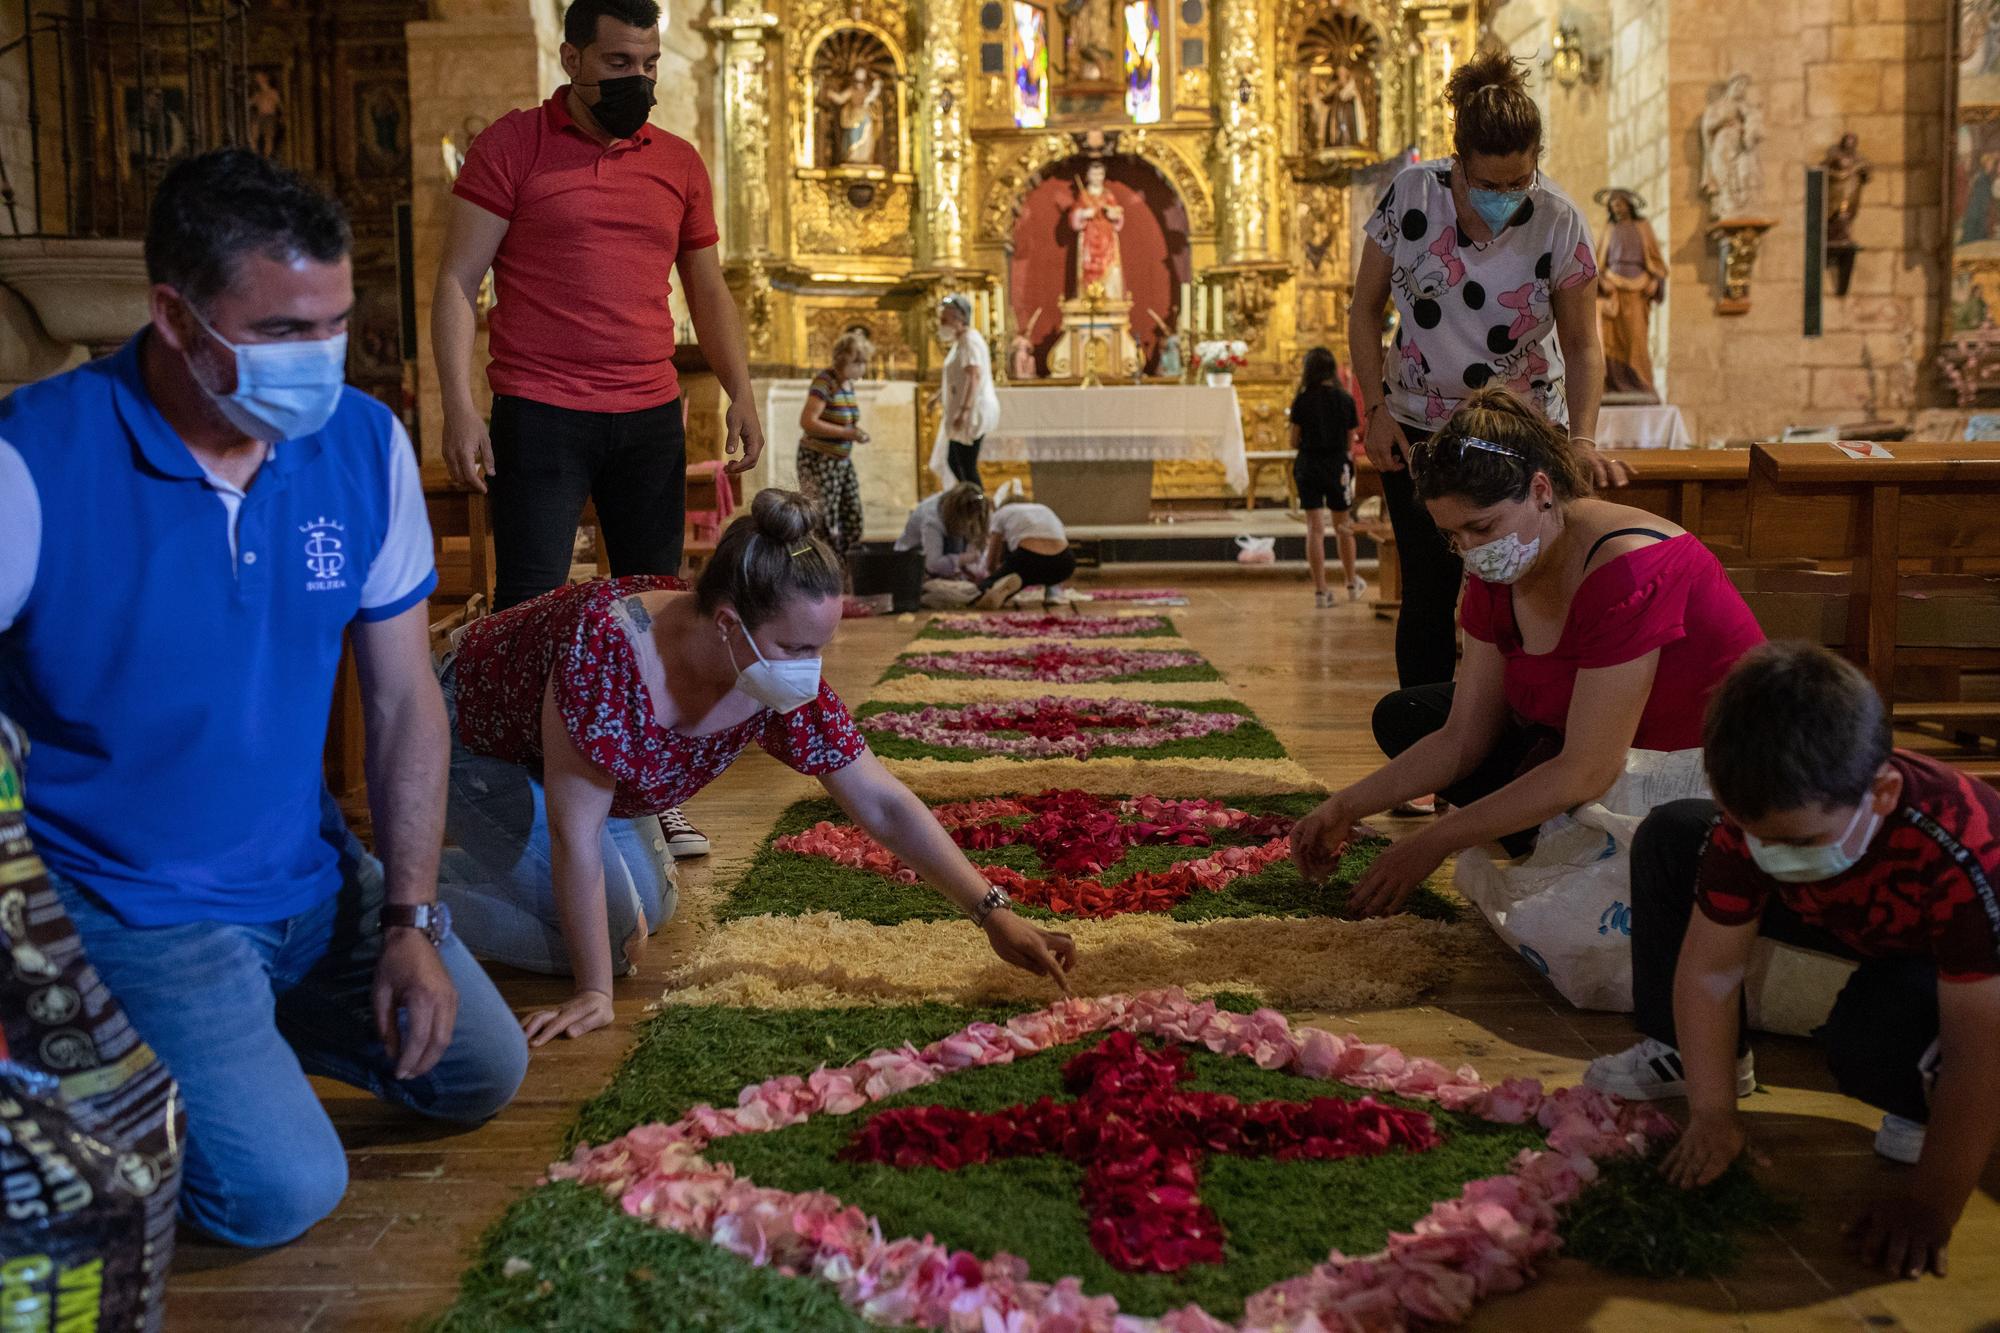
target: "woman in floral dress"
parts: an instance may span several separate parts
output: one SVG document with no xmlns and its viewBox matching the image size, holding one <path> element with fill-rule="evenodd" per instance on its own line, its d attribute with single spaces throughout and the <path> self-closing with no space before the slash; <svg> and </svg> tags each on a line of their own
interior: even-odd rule
<svg viewBox="0 0 2000 1333">
<path fill-rule="evenodd" d="M 997 956 L 1047 975 L 1063 988 L 1075 954 L 1070 937 L 1038 929 L 1014 914 L 916 798 L 872 755 L 843 704 L 820 679 L 820 654 L 841 620 L 840 563 L 813 530 L 812 504 L 798 494 L 766 489 L 727 530 L 693 591 L 671 577 L 637 576 L 570 585 L 474 624 L 440 670 L 455 735 L 447 831 L 462 852 L 440 890 L 463 940 L 480 957 L 576 978 L 573 999 L 525 1020 L 531 1043 L 581 1035 L 612 1021 L 611 983 L 673 906 L 665 854 L 645 817 L 689 799 L 754 742 L 802 774 L 817 777 L 850 817 L 983 927 Z"/>
</svg>

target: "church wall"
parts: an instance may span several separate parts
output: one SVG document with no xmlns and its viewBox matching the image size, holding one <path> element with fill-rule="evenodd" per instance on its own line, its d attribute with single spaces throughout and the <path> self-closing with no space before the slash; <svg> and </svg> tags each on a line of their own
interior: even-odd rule
<svg viewBox="0 0 2000 1333">
<path fill-rule="evenodd" d="M 1687 411 L 1696 440 L 1766 436 L 1788 425 L 1832 424 L 1866 419 L 1872 391 L 1878 416 L 1906 420 L 1916 403 L 1916 366 L 1929 355 L 1939 324 L 1947 0 L 1766 0 L 1749 22 L 1743 7 L 1704 0 L 1672 0 L 1665 43 L 1671 188 L 1666 216 L 1657 223 L 1671 274 L 1666 351 L 1668 396 Z M 1754 77 L 1765 109 L 1765 213 L 1778 219 L 1756 267 L 1749 314 L 1726 318 L 1713 312 L 1719 265 L 1707 237 L 1708 211 L 1698 192 L 1701 153 L 1698 126 L 1712 84 L 1737 71 Z M 1824 336 L 1802 335 L 1804 175 L 1846 131 L 1854 131 L 1875 167 L 1854 231 L 1862 249 L 1847 298 L 1825 289 Z"/>
<path fill-rule="evenodd" d="M 1588 212 L 1591 194 L 1606 185 L 1609 166 L 1609 136 L 1606 129 L 1613 88 L 1601 75 L 1597 83 L 1582 82 L 1565 89 L 1544 71 L 1541 64 L 1549 55 L 1556 22 L 1575 24 L 1587 46 L 1600 50 L 1607 39 L 1612 6 L 1608 0 L 1514 0 L 1493 15 L 1492 33 L 1516 59 L 1527 64 L 1530 89 L 1542 114 L 1544 129 L 1543 173 Z"/>
</svg>

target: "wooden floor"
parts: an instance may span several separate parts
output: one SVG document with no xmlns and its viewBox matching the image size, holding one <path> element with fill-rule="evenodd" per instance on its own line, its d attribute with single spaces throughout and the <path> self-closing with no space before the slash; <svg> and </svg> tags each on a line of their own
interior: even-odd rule
<svg viewBox="0 0 2000 1333">
<path fill-rule="evenodd" d="M 403 1328 L 449 1305 L 468 1248 L 505 1205 L 538 1178 L 574 1108 L 606 1081 L 689 929 L 677 921 L 664 928 L 639 975 L 618 984 L 619 1027 L 541 1050 L 517 1102 L 493 1122 L 472 1132 L 442 1132 L 334 1084 L 323 1094 L 349 1151 L 353 1184 L 340 1211 L 283 1250 L 246 1254 L 183 1238 L 166 1326 L 172 1330 L 286 1330 L 295 1333 Z M 1616 1283 L 1577 1263 L 1558 1261 L 1529 1291 L 1490 1302 L 1471 1323 L 1478 1330 L 1621 1330 L 1821 1329 L 2000 1330 L 2000 1167 L 1990 1168 L 1956 1235 L 1949 1282 L 1892 1283 L 1857 1269 L 1843 1257 L 1836 1230 L 1857 1199 L 1893 1185 L 1900 1173 L 1871 1154 L 1872 1112 L 1836 1094 L 1807 1042 L 1759 1039 L 1759 1074 L 1772 1091 L 1748 1102 L 1756 1149 L 1770 1158 L 1767 1178 L 1806 1201 L 1805 1221 L 1785 1235 L 1761 1238 L 1739 1277 L 1725 1282 Z M 1303 763 L 1333 783 L 1359 776 L 1378 760 L 1366 726 L 1372 703 L 1393 681 L 1390 628 L 1359 605 L 1316 613 L 1302 574 L 1284 570 L 1166 570 L 1155 567 L 1104 581 L 1180 585 L 1193 602 L 1175 613 L 1186 635 L 1222 670 Z M 1592 1056 L 1623 1048 L 1633 1037 L 1623 1017 L 1575 1012 L 1499 944 L 1428 1004 L 1400 1010 L 1304 1017 L 1451 1062 L 1470 1061 L 1489 1079 L 1519 1074 L 1572 1083 Z M 709 860 L 682 863 L 691 880 L 737 873 L 782 807 L 813 788 L 755 750 L 688 808 L 719 849 Z M 827 665 L 833 685 L 859 700 L 914 626 L 889 619 L 848 623 Z M 501 990 L 522 1013 L 561 998 L 565 984 L 505 973 Z"/>
</svg>

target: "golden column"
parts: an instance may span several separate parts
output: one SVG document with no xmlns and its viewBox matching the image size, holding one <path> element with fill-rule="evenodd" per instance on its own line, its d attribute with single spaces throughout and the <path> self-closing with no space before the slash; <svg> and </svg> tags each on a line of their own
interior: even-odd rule
<svg viewBox="0 0 2000 1333">
<path fill-rule="evenodd" d="M 726 268 L 742 310 L 753 358 L 771 354 L 774 319 L 766 260 L 772 254 L 774 215 L 770 157 L 772 105 L 769 55 L 779 20 L 757 0 L 729 0 L 722 12 L 705 21 L 705 29 L 719 42 L 724 108 L 725 207 L 722 222 Z"/>
<path fill-rule="evenodd" d="M 1469 58 L 1478 41 L 1473 7 L 1466 4 L 1447 5 L 1426 5 L 1417 9 L 1421 55 L 1418 116 L 1420 151 L 1425 158 L 1448 156 L 1453 152 L 1453 122 L 1444 92 L 1452 73 Z"/>
<path fill-rule="evenodd" d="M 918 64 L 918 108 L 916 119 L 921 131 L 918 186 L 924 223 L 919 230 L 919 264 L 929 271 L 947 273 L 967 267 L 966 176 L 970 150 L 967 122 L 968 87 L 965 72 L 965 0 L 926 0 L 922 13 L 922 33 Z"/>
<path fill-rule="evenodd" d="M 1262 58 L 1265 15 L 1257 0 L 1221 0 L 1218 16 L 1222 31 L 1220 69 L 1223 85 L 1215 92 L 1222 109 L 1222 124 L 1215 141 L 1223 172 L 1223 202 L 1219 257 L 1227 265 L 1271 260 L 1275 239 L 1271 227 L 1272 210 L 1267 196 L 1275 173 L 1274 117 L 1270 105 L 1272 81 L 1266 75 L 1267 62 Z"/>
</svg>

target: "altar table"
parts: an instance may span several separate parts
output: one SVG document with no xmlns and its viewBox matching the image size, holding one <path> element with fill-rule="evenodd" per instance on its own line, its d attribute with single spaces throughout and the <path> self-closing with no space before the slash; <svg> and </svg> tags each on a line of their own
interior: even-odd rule
<svg viewBox="0 0 2000 1333">
<path fill-rule="evenodd" d="M 1029 462 L 1035 473 L 1035 493 L 1071 522 L 1110 521 L 1145 522 L 1150 502 L 1152 465 L 1159 460 L 1199 460 L 1219 463 L 1233 492 L 1245 492 L 1249 483 L 1243 426 L 1233 386 L 1107 385 L 1093 387 L 999 388 L 1000 424 L 985 440 L 980 458 L 998 463 Z M 1071 517 L 1080 505 L 1104 517 Z M 1113 520 L 1106 512 L 1136 510 Z"/>
<path fill-rule="evenodd" d="M 1684 450 L 1692 448 L 1692 441 L 1680 409 L 1672 404 L 1654 405 L 1607 405 L 1600 408 L 1596 428 L 1596 441 L 1599 448 L 1605 450 Z"/>
</svg>

